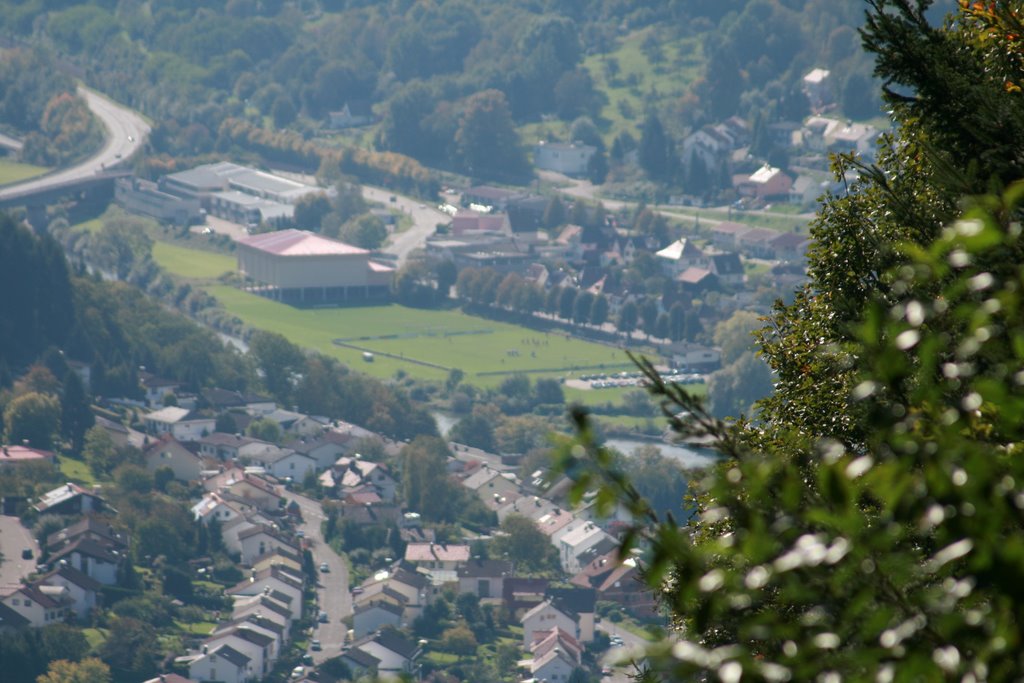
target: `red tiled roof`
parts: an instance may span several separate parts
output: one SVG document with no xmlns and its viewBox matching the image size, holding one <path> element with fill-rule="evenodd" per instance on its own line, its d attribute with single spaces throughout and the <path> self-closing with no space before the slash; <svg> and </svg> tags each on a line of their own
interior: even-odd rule
<svg viewBox="0 0 1024 683">
<path fill-rule="evenodd" d="M 240 244 L 265 252 L 281 256 L 357 255 L 370 253 L 366 250 L 306 231 L 293 229 L 272 232 L 255 235 L 239 240 Z"/>
</svg>

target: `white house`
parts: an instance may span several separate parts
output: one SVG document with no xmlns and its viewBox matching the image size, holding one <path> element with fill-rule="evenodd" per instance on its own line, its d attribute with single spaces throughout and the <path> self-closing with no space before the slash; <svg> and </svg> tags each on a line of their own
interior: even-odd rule
<svg viewBox="0 0 1024 683">
<path fill-rule="evenodd" d="M 580 557 L 585 551 L 603 541 L 612 538 L 604 530 L 591 522 L 586 522 L 563 536 L 559 541 L 559 549 L 560 559 L 563 569 L 569 574 L 577 574 L 581 568 Z"/>
<path fill-rule="evenodd" d="M 222 645 L 226 645 L 250 658 L 252 669 L 258 677 L 265 676 L 272 668 L 274 659 L 273 652 L 274 638 L 247 628 L 235 628 L 212 636 L 203 641 L 203 645 L 211 651 Z"/>
<path fill-rule="evenodd" d="M 191 411 L 180 407 L 165 407 L 144 416 L 144 423 L 148 432 L 153 435 L 160 436 L 166 434 L 170 434 L 179 441 L 196 441 L 214 432 L 216 422 L 214 418 L 208 418 L 191 416 Z"/>
<path fill-rule="evenodd" d="M 565 143 L 540 141 L 534 148 L 534 166 L 539 169 L 552 171 L 572 176 L 578 176 L 587 174 L 590 161 L 597 151 L 596 147 L 579 143 Z"/>
<path fill-rule="evenodd" d="M 382 502 L 389 503 L 394 501 L 397 488 L 397 483 L 384 464 L 361 459 L 357 457 L 342 457 L 336 461 L 333 468 L 336 478 L 340 480 L 342 492 L 368 486 L 379 495 Z"/>
<path fill-rule="evenodd" d="M 251 576 L 225 591 L 228 596 L 233 598 L 257 596 L 263 594 L 272 595 L 276 592 L 287 597 L 287 602 L 294 618 L 301 618 L 302 608 L 303 591 L 301 578 L 296 577 L 279 567 L 273 567 L 269 569 L 255 572 Z"/>
<path fill-rule="evenodd" d="M 528 650 L 531 644 L 539 638 L 543 638 L 551 629 L 557 628 L 571 635 L 578 640 L 580 632 L 577 621 L 569 610 L 564 610 L 556 607 L 551 599 L 546 599 L 531 609 L 522 617 L 521 622 L 523 629 L 523 648 Z"/>
<path fill-rule="evenodd" d="M 283 549 L 295 554 L 299 550 L 281 536 L 272 530 L 264 526 L 256 526 L 242 532 L 238 536 L 240 548 L 241 560 L 243 564 L 250 565 L 258 558 L 277 549 Z"/>
<path fill-rule="evenodd" d="M 282 626 L 286 634 L 289 633 L 294 618 L 286 600 L 280 600 L 269 592 L 257 595 L 236 597 L 232 612 L 232 618 L 238 619 L 257 614 Z"/>
<path fill-rule="evenodd" d="M 251 507 L 242 504 L 216 492 L 209 492 L 201 500 L 192 506 L 191 510 L 196 520 L 201 520 L 205 526 L 214 520 L 224 524 L 243 515 Z"/>
<path fill-rule="evenodd" d="M 192 660 L 189 665 L 189 678 L 200 683 L 210 682 L 231 683 L 245 683 L 261 676 L 254 670 L 252 661 L 248 656 L 226 644 L 223 644 L 205 652 Z"/>
<path fill-rule="evenodd" d="M 125 557 L 121 551 L 86 536 L 81 536 L 65 546 L 50 556 L 50 562 L 55 563 L 65 561 L 68 565 L 104 585 L 116 585 L 118 578 L 118 569 Z"/>
<path fill-rule="evenodd" d="M 11 593 L 0 599 L 3 604 L 27 619 L 32 627 L 37 628 L 64 621 L 67 616 L 73 612 L 73 602 L 68 590 L 62 586 L 30 584 L 21 586 Z"/>
<path fill-rule="evenodd" d="M 383 679 L 392 680 L 397 678 L 403 673 L 411 673 L 413 665 L 422 652 L 417 646 L 394 631 L 389 630 L 353 641 L 350 649 L 360 650 L 372 656 L 378 660 L 377 668 L 378 676 Z"/>
<path fill-rule="evenodd" d="M 677 240 L 668 246 L 656 252 L 655 256 L 659 259 L 666 274 L 673 277 L 692 267 L 704 267 L 708 264 L 704 252 L 689 239 L 684 237 Z"/>
<path fill-rule="evenodd" d="M 62 565 L 39 579 L 39 583 L 49 586 L 62 587 L 67 590 L 67 594 L 71 601 L 71 608 L 79 621 L 86 620 L 92 611 L 98 607 L 102 584 L 79 571 L 67 565 Z"/>
</svg>

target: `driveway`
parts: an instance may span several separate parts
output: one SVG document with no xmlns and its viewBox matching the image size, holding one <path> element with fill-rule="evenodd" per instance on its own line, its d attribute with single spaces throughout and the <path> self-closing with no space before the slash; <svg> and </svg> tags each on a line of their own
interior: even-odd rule
<svg viewBox="0 0 1024 683">
<path fill-rule="evenodd" d="M 40 550 L 31 532 L 22 525 L 20 519 L 14 516 L 0 516 L 0 552 L 2 556 L 0 563 L 0 594 L 4 594 L 9 590 L 20 585 L 23 578 L 36 570 Z M 27 548 L 31 548 L 34 559 L 28 560 L 22 560 L 22 551 Z"/>
<path fill-rule="evenodd" d="M 316 621 L 313 637 L 321 641 L 322 651 L 310 652 L 316 665 L 338 655 L 345 640 L 347 628 L 341 620 L 352 613 L 352 607 L 347 566 L 343 559 L 324 542 L 321 526 L 326 517 L 318 501 L 287 490 L 283 495 L 290 501 L 296 501 L 302 512 L 302 522 L 299 527 L 309 542 L 314 564 L 318 569 L 322 562 L 327 564 L 330 572 L 318 572 L 317 598 L 318 610 L 325 611 L 329 617 L 328 624 Z"/>
</svg>

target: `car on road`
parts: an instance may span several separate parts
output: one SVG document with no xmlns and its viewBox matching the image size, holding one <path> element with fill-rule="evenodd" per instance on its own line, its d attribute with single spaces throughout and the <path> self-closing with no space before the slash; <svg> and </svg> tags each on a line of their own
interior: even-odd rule
<svg viewBox="0 0 1024 683">
<path fill-rule="evenodd" d="M 29 560 L 33 559 L 33 550 L 30 548 L 24 548 L 21 554 L 22 559 Z"/>
<path fill-rule="evenodd" d="M 322 647 L 321 643 L 319 639 L 312 639 L 310 643 L 310 649 L 313 651 L 321 651 Z"/>
<path fill-rule="evenodd" d="M 305 673 L 305 667 L 300 665 L 294 668 L 291 673 L 291 679 L 297 679 L 302 678 Z"/>
<path fill-rule="evenodd" d="M 351 592 L 353 595 L 357 595 L 362 594 L 364 589 L 360 586 L 355 586 L 357 587 L 352 588 Z"/>
<path fill-rule="evenodd" d="M 128 135 L 128 141 L 130 142 L 134 142 L 134 138 L 132 135 Z"/>
<path fill-rule="evenodd" d="M 308 653 L 304 653 L 301 659 L 302 663 L 308 665 L 314 665 L 314 660 L 312 655 Z"/>
<path fill-rule="evenodd" d="M 321 623 L 329 623 L 329 617 L 326 611 L 320 611 L 318 617 L 318 621 Z"/>
<path fill-rule="evenodd" d="M 319 566 L 319 571 L 323 573 L 328 573 L 330 572 L 330 568 L 327 562 L 321 562 Z"/>
<path fill-rule="evenodd" d="M 610 644 L 614 647 L 623 647 L 624 643 L 623 639 L 617 635 L 613 635 L 610 639 Z"/>
</svg>

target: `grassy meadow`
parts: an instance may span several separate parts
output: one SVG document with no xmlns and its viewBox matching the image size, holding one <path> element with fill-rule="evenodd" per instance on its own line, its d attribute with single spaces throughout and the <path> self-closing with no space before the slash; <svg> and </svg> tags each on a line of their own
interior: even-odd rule
<svg viewBox="0 0 1024 683">
<path fill-rule="evenodd" d="M 0 186 L 20 182 L 43 174 L 49 171 L 49 168 L 15 162 L 4 158 L 0 158 Z"/>
</svg>

